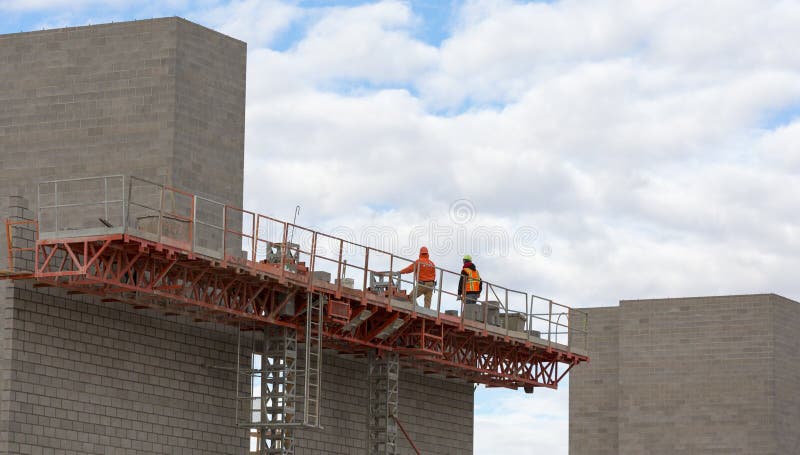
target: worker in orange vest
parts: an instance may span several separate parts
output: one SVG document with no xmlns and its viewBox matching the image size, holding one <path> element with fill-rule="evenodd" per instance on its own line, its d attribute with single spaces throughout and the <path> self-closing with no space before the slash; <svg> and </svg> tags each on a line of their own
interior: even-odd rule
<svg viewBox="0 0 800 455">
<path fill-rule="evenodd" d="M 424 306 L 429 309 L 431 306 L 432 295 L 435 284 L 435 277 L 436 273 L 435 264 L 429 258 L 428 247 L 422 246 L 419 253 L 419 258 L 407 267 L 401 270 L 400 273 L 403 274 L 414 272 L 416 281 L 416 285 L 410 297 L 413 301 L 421 295 L 424 295 Z"/>
<path fill-rule="evenodd" d="M 458 288 L 458 301 L 463 299 L 466 304 L 476 304 L 482 290 L 482 281 L 470 255 L 465 255 L 463 258 L 463 263 Z"/>
</svg>

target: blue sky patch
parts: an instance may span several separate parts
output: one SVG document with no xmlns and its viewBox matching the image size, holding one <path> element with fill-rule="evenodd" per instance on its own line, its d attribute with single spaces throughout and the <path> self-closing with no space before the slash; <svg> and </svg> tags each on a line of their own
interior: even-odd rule
<svg viewBox="0 0 800 455">
<path fill-rule="evenodd" d="M 762 124 L 765 129 L 773 130 L 787 125 L 800 118 L 800 101 L 798 101 L 782 108 L 767 113 Z"/>
</svg>

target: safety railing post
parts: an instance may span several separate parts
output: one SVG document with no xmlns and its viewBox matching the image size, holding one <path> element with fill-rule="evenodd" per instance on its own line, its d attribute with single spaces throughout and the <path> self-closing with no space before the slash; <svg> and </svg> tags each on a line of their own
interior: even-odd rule
<svg viewBox="0 0 800 455">
<path fill-rule="evenodd" d="M 133 178 L 128 178 L 128 195 L 127 202 L 124 202 L 125 208 L 124 222 L 125 224 L 125 230 L 126 234 L 129 230 L 128 225 L 130 222 L 130 208 L 132 197 Z M 125 190 L 124 187 L 124 182 L 123 184 L 123 201 L 124 199 Z"/>
<path fill-rule="evenodd" d="M 488 296 L 491 285 L 487 283 L 484 299 L 483 305 L 483 316 L 484 330 L 488 330 L 488 316 L 489 298 Z"/>
<path fill-rule="evenodd" d="M 365 254 L 365 258 L 363 275 L 363 279 L 362 292 L 366 293 L 367 291 L 368 285 L 367 287 L 368 278 L 369 262 L 369 258 L 370 248 L 366 246 Z"/>
<path fill-rule="evenodd" d="M 108 178 L 106 175 L 103 179 L 104 183 L 104 218 L 107 222 L 109 220 L 108 205 Z"/>
<path fill-rule="evenodd" d="M 223 261 L 227 261 L 227 218 L 228 220 L 227 213 L 228 205 L 223 205 L 222 208 L 223 223 L 222 240 L 222 255 Z"/>
<path fill-rule="evenodd" d="M 416 317 L 417 311 L 417 295 L 418 279 L 419 265 L 420 264 L 416 263 L 413 270 L 412 289 L 412 315 Z"/>
<path fill-rule="evenodd" d="M 553 314 L 552 310 L 553 304 L 552 300 L 548 300 L 549 309 L 548 312 L 548 346 L 552 346 L 552 332 Z"/>
<path fill-rule="evenodd" d="M 190 243 L 193 253 L 196 249 L 196 242 L 197 234 L 196 230 L 197 228 L 197 224 L 195 219 L 197 211 L 197 196 L 193 194 L 192 197 L 192 213 L 190 231 L 191 241 Z"/>
<path fill-rule="evenodd" d="M 314 287 L 313 278 L 315 270 L 316 259 L 317 239 L 317 232 L 312 230 L 312 242 L 310 255 L 309 262 L 309 272 L 308 274 L 309 292 L 313 292 Z"/>
<path fill-rule="evenodd" d="M 509 333 L 509 310 L 510 312 L 509 305 L 509 291 L 506 287 L 505 290 L 505 309 L 504 313 L 505 319 L 505 323 L 504 323 L 506 331 L 506 335 L 510 334 Z"/>
<path fill-rule="evenodd" d="M 58 184 L 56 181 L 54 184 L 54 188 L 55 214 L 55 232 L 58 233 L 59 231 L 59 205 L 58 188 Z"/>
<path fill-rule="evenodd" d="M 160 243 L 162 242 L 163 224 L 163 216 L 164 202 L 166 191 L 164 186 L 160 186 L 161 190 L 160 200 L 159 205 L 158 231 L 158 242 Z"/>
<path fill-rule="evenodd" d="M 41 210 L 42 205 L 41 200 L 41 183 L 38 183 L 36 186 L 37 193 L 36 198 L 36 221 L 39 222 L 41 221 Z"/>
<path fill-rule="evenodd" d="M 442 291 L 442 287 L 444 271 L 443 269 L 440 269 L 438 287 L 437 292 L 438 290 L 437 305 L 437 320 L 438 322 L 441 318 L 441 311 Z"/>
<path fill-rule="evenodd" d="M 530 340 L 531 336 L 532 324 L 533 324 L 532 320 L 531 309 L 532 305 L 529 303 L 527 292 L 525 295 L 525 309 L 526 321 L 523 327 L 526 333 L 526 340 Z M 533 297 L 531 295 L 531 300 Z"/>
<path fill-rule="evenodd" d="M 256 251 L 257 243 L 256 239 L 257 233 L 256 228 L 257 230 L 257 214 L 252 212 L 251 219 L 251 251 L 250 258 L 251 262 L 256 262 Z"/>
<path fill-rule="evenodd" d="M 465 293 L 461 292 L 458 297 L 458 301 L 460 302 L 460 329 L 463 330 L 465 317 L 465 304 L 466 306 L 465 297 Z"/>
<path fill-rule="evenodd" d="M 34 258 L 33 271 L 35 274 L 38 270 L 39 265 L 39 249 L 37 244 L 39 239 L 39 222 L 37 219 L 34 223 L 35 230 L 34 233 Z"/>
<path fill-rule="evenodd" d="M 285 276 L 288 245 L 288 223 L 283 222 L 283 238 L 281 248 L 281 265 L 280 276 L 282 280 Z"/>
<path fill-rule="evenodd" d="M 389 282 L 387 294 L 387 307 L 391 310 L 391 302 L 394 291 L 393 271 L 394 267 L 394 254 L 390 254 Z M 399 281 L 398 284 L 402 284 Z"/>
<path fill-rule="evenodd" d="M 8 264 L 8 269 L 13 272 L 14 270 L 13 260 L 12 243 L 11 235 L 12 235 L 10 222 L 7 218 L 5 221 L 6 239 L 7 248 Z"/>
<path fill-rule="evenodd" d="M 255 213 L 255 221 L 254 236 L 253 260 L 254 263 L 257 263 L 257 251 L 259 239 L 260 226 L 260 222 L 261 216 Z M 313 234 L 316 235 L 316 232 Z"/>
<path fill-rule="evenodd" d="M 338 281 L 337 290 L 337 297 L 340 297 L 341 295 L 343 284 L 343 266 L 342 262 L 343 258 L 343 239 L 339 239 L 340 246 L 339 244 L 339 249 L 337 265 L 337 277 Z"/>
</svg>

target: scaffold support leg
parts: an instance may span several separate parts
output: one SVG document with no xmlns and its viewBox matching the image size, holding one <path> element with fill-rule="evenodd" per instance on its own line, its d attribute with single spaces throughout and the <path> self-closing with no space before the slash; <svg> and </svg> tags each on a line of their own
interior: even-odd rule
<svg viewBox="0 0 800 455">
<path fill-rule="evenodd" d="M 263 422 L 260 428 L 259 455 L 294 455 L 294 431 L 291 425 L 295 423 L 296 409 L 297 359 L 297 335 L 295 330 L 283 327 L 270 326 L 264 329 L 263 357 L 261 363 L 261 405 L 260 414 Z"/>
<path fill-rule="evenodd" d="M 374 350 L 370 350 L 368 358 L 369 404 L 368 419 L 369 455 L 394 455 L 398 453 L 397 439 L 398 433 L 397 421 L 399 400 L 399 357 L 397 353 L 391 352 L 384 352 L 380 358 Z"/>
</svg>

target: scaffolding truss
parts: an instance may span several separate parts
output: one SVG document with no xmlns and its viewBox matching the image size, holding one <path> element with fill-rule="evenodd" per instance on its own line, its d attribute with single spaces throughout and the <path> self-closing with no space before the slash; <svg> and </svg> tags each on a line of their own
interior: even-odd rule
<svg viewBox="0 0 800 455">
<path fill-rule="evenodd" d="M 245 343 L 240 334 L 239 349 L 240 360 L 237 370 L 237 422 L 240 427 L 250 428 L 255 440 L 254 449 L 259 455 L 294 455 L 294 430 L 303 424 L 298 408 L 302 397 L 297 395 L 298 385 L 298 344 L 296 330 L 284 327 L 267 326 L 247 334 Z"/>
<path fill-rule="evenodd" d="M 363 355 L 378 350 L 383 355 L 397 355 L 403 365 L 474 383 L 511 388 L 555 387 L 573 366 L 588 360 L 585 347 L 571 345 L 570 336 L 586 334 L 586 314 L 555 302 L 484 281 L 484 293 L 476 304 L 466 304 L 455 289 L 459 274 L 438 267 L 433 309 L 419 307 L 406 292 L 416 281 L 402 279 L 396 271 L 412 262 L 405 258 L 203 198 L 169 187 L 134 178 L 103 177 L 72 182 L 46 182 L 40 186 L 38 219 L 30 223 L 34 241 L 25 252 L 12 247 L 8 253 L 32 255 L 29 269 L 6 276 L 12 278 L 34 278 L 41 285 L 57 286 L 73 292 L 99 296 L 103 302 L 127 302 L 137 308 L 189 316 L 200 322 L 228 324 L 265 334 L 277 329 L 292 334 L 305 360 L 293 373 L 296 377 L 293 408 L 284 405 L 283 422 L 318 427 L 322 347 Z M 74 202 L 83 195 L 89 203 Z M 391 280 L 376 280 L 380 274 Z M 277 442 L 278 432 L 269 433 Z"/>
<path fill-rule="evenodd" d="M 394 455 L 398 453 L 398 440 L 399 378 L 400 365 L 399 356 L 396 352 L 380 353 L 370 349 L 368 356 L 368 380 L 369 386 L 368 419 L 369 455 Z"/>
</svg>

